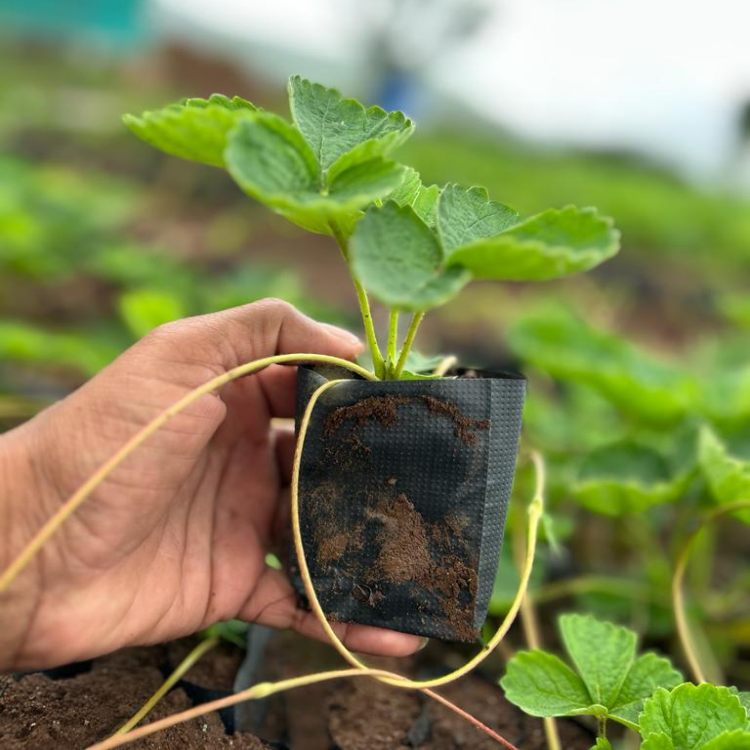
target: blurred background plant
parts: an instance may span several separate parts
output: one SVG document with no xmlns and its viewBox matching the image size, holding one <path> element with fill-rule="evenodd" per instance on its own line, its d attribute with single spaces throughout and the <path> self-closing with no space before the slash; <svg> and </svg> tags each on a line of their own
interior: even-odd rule
<svg viewBox="0 0 750 750">
<path fill-rule="evenodd" d="M 554 2 L 414 0 L 376 3 L 279 1 L 266 8 L 247 3 L 166 0 L 68 3 L 51 0 L 6 1 L 0 8 L 0 427 L 9 428 L 82 382 L 138 337 L 162 322 L 276 295 L 327 321 L 355 325 L 356 313 L 335 252 L 327 239 L 304 236 L 250 202 L 218 171 L 163 156 L 128 135 L 119 117 L 188 95 L 237 94 L 263 105 L 281 107 L 282 80 L 296 71 L 385 106 L 401 107 L 418 119 L 419 132 L 398 155 L 430 181 L 486 185 L 492 196 L 528 214 L 550 205 L 595 205 L 615 218 L 624 235 L 621 255 L 591 275 L 538 286 L 477 284 L 424 326 L 423 350 L 455 352 L 466 365 L 523 369 L 530 378 L 525 440 L 547 456 L 552 482 L 546 541 L 533 589 L 541 609 L 574 606 L 634 626 L 665 651 L 677 652 L 668 588 L 676 552 L 703 512 L 750 496 L 750 303 L 745 293 L 750 275 L 750 50 L 742 34 L 750 18 L 743 1 L 722 0 L 711 11 L 666 1 L 640 25 L 640 1 L 605 4 L 615 16 L 606 20 L 592 0 L 570 1 L 563 15 Z M 691 618 L 713 679 L 743 686 L 750 682 L 750 610 L 748 606 L 747 514 L 705 532 L 689 576 Z M 499 616 L 509 600 L 514 577 L 509 548 L 498 576 L 492 611 Z"/>
</svg>

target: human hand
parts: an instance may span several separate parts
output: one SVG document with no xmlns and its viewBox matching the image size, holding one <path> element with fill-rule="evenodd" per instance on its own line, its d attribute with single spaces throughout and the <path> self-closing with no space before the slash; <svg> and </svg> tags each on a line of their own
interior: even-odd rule
<svg viewBox="0 0 750 750">
<path fill-rule="evenodd" d="M 288 493 L 294 445 L 293 432 L 272 429 L 271 418 L 293 416 L 295 397 L 295 367 L 274 366 L 226 385 L 218 394 L 206 395 L 175 417 L 123 462 L 53 536 L 0 600 L 0 669 L 24 669 L 46 667 L 96 656 L 127 645 L 155 643 L 192 633 L 222 619 L 239 618 L 326 638 L 313 614 L 296 607 L 296 596 L 284 572 L 267 567 L 264 560 L 288 522 Z M 0 565 L 7 566 L 37 530 L 92 473 L 142 427 L 192 389 L 239 364 L 276 353 L 314 352 L 352 359 L 360 350 L 359 340 L 345 331 L 312 321 L 282 301 L 266 300 L 215 314 L 177 321 L 154 330 L 81 388 L 24 425 L 0 437 Z M 404 656 L 419 647 L 419 638 L 366 626 L 339 624 L 333 626 L 351 650 Z"/>
</svg>

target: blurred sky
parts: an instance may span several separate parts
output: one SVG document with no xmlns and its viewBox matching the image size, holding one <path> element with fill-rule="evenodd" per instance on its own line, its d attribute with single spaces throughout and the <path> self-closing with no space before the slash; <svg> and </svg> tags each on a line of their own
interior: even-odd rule
<svg viewBox="0 0 750 750">
<path fill-rule="evenodd" d="M 155 17 L 166 32 L 186 34 L 207 47 L 218 44 L 280 78 L 297 69 L 346 86 L 371 77 L 376 36 L 385 36 L 390 60 L 424 81 L 433 91 L 455 98 L 489 118 L 524 135 L 541 141 L 615 149 L 631 149 L 669 163 L 693 178 L 715 180 L 732 172 L 739 145 L 741 110 L 750 103 L 750 2 L 746 0 L 714 0 L 710 3 L 675 0 L 378 0 L 277 0 L 261 3 L 238 0 L 152 0 Z"/>
<path fill-rule="evenodd" d="M 34 14 L 49 26 L 57 21 L 69 29 L 92 19 L 113 29 L 112 39 L 122 43 L 124 25 L 138 18 L 140 39 L 181 41 L 218 57 L 227 58 L 274 82 L 296 71 L 405 109 L 426 122 L 432 113 L 472 110 L 487 121 L 539 142 L 636 152 L 671 166 L 697 181 L 750 184 L 750 150 L 746 142 L 743 162 L 740 123 L 743 109 L 750 107 L 750 0 L 530 0 L 273 0 L 269 2 L 233 0 L 0 0 L 0 24 L 3 9 Z M 125 7 L 140 11 L 128 17 Z"/>
</svg>

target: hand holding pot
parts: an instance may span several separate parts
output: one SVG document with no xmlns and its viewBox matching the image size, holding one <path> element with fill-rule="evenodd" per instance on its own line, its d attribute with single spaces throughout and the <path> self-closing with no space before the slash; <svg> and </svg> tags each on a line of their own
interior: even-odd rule
<svg viewBox="0 0 750 750">
<path fill-rule="evenodd" d="M 218 395 L 206 395 L 170 421 L 115 470 L 49 542 L 0 599 L 0 669 L 40 668 L 91 657 L 128 645 L 153 643 L 192 633 L 216 621 L 237 617 L 324 638 L 313 615 L 296 607 L 295 594 L 284 574 L 265 565 L 265 557 L 288 518 L 287 504 L 294 440 L 292 432 L 272 430 L 270 418 L 294 415 L 295 367 L 275 366 L 227 385 Z M 354 335 L 309 319 L 284 302 L 266 300 L 219 313 L 180 321 L 156 329 L 80 389 L 24 425 L 0 437 L 0 565 L 5 568 L 46 519 L 119 447 L 157 414 L 197 386 L 239 364 L 275 353 L 316 352 L 351 359 L 361 347 Z M 419 638 L 360 625 L 341 625 L 336 629 L 353 650 L 397 655 L 407 654 L 418 648 Z"/>
</svg>

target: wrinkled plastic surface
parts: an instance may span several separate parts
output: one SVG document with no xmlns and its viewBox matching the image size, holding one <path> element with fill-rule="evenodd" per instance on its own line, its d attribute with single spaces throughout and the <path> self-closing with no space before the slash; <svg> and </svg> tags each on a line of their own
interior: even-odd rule
<svg viewBox="0 0 750 750">
<path fill-rule="evenodd" d="M 357 379 L 334 367 L 300 367 L 298 371 L 297 416 L 299 420 L 312 393 L 328 379 L 349 378 L 325 392 L 316 403 L 307 434 L 300 469 L 300 507 L 303 542 L 315 589 L 325 612 L 333 620 L 367 624 L 449 641 L 474 641 L 486 616 L 495 577 L 515 467 L 526 381 L 519 375 L 486 375 L 435 380 L 371 382 Z M 292 580 L 302 597 L 304 589 L 292 560 Z"/>
</svg>

